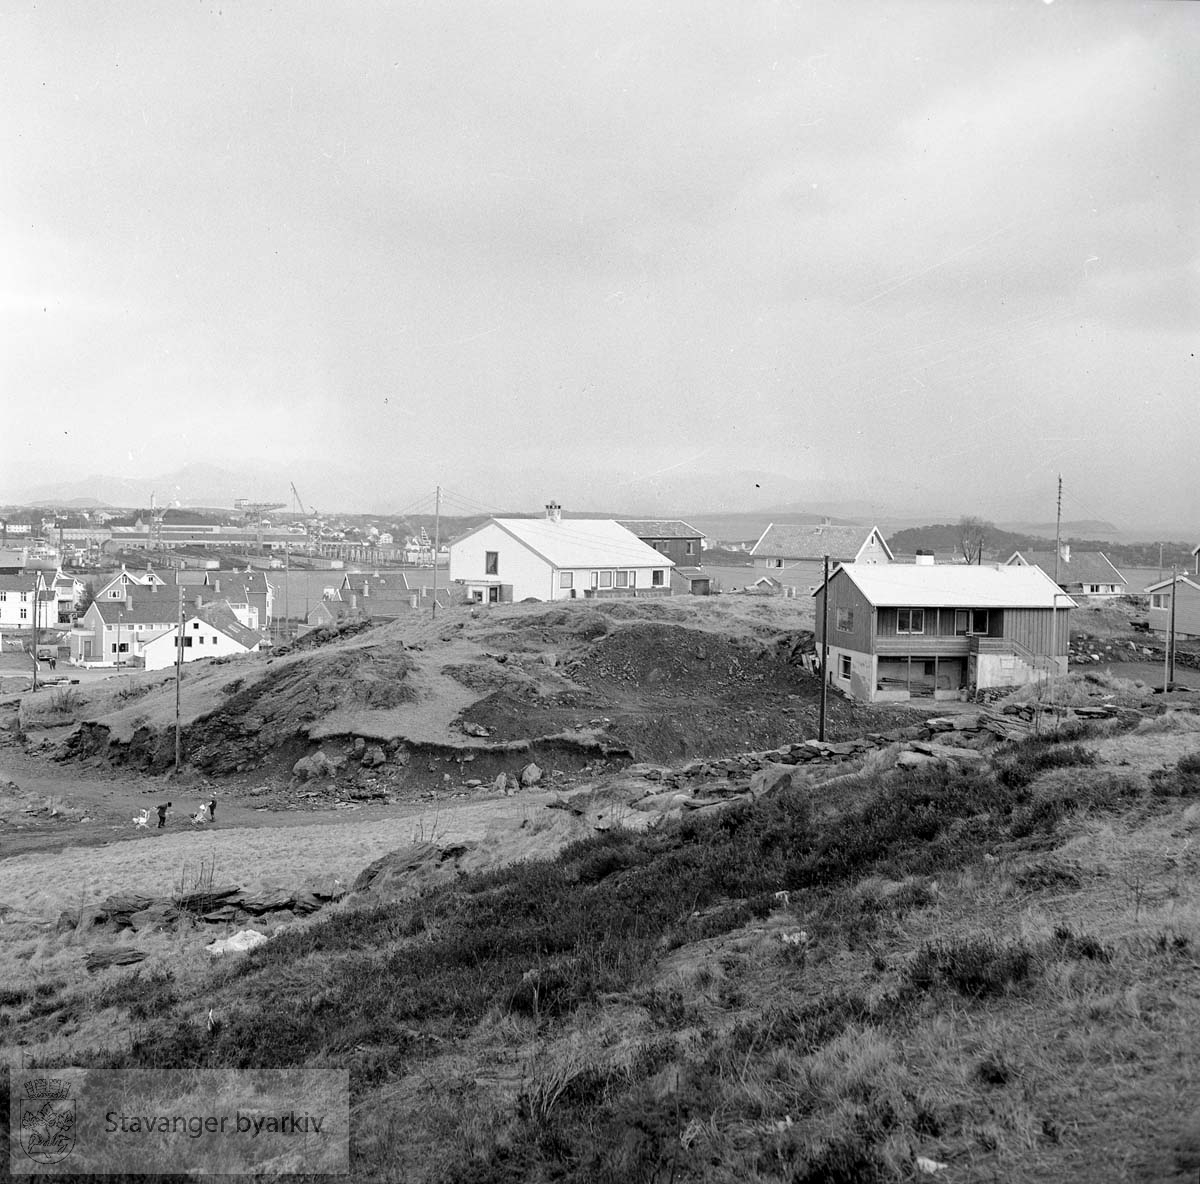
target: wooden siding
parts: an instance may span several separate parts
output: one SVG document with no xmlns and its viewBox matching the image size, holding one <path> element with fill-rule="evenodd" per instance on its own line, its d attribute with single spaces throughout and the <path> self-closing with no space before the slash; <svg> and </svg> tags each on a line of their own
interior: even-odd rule
<svg viewBox="0 0 1200 1184">
<path fill-rule="evenodd" d="M 970 651 L 970 641 L 969 637 L 919 635 L 915 634 L 905 634 L 886 638 L 878 637 L 875 643 L 875 652 L 881 656 L 941 657 L 965 657 Z"/>
<path fill-rule="evenodd" d="M 1004 609 L 1002 636 L 1016 642 L 1036 655 L 1065 656 L 1069 653 L 1069 609 L 1059 609 L 1056 630 L 1052 620 L 1052 609 Z"/>
<path fill-rule="evenodd" d="M 910 639 L 916 646 L 923 637 L 955 638 L 955 611 L 961 611 L 949 607 L 925 609 L 925 629 L 923 634 L 899 634 L 897 628 L 899 607 L 880 607 L 878 613 L 877 638 L 897 638 Z M 989 609 L 988 636 L 1002 636 L 1002 614 L 1007 610 Z"/>
<path fill-rule="evenodd" d="M 830 579 L 829 622 L 829 646 L 861 653 L 871 653 L 874 630 L 873 609 L 856 586 L 843 571 L 839 571 Z M 816 644 L 821 646 L 822 607 L 823 589 L 814 596 Z M 853 628 L 849 631 L 842 631 L 837 629 L 837 612 L 838 608 L 849 609 L 853 614 Z"/>
<path fill-rule="evenodd" d="M 1189 585 L 1179 581 L 1176 586 L 1178 597 L 1175 622 L 1176 636 L 1195 637 L 1200 635 L 1200 592 Z M 1151 608 L 1148 612 L 1148 617 L 1151 628 L 1157 632 L 1167 633 L 1170 626 L 1170 609 L 1171 585 L 1164 587 L 1155 594 L 1165 595 L 1167 607 L 1161 609 Z"/>
</svg>

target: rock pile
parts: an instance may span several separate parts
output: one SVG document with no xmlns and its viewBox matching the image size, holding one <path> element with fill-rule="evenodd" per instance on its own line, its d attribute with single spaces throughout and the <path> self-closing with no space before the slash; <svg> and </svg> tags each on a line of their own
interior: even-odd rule
<svg viewBox="0 0 1200 1184">
<path fill-rule="evenodd" d="M 236 886 L 206 886 L 168 898 L 155 898 L 134 893 L 120 893 L 111 895 L 99 903 L 60 913 L 57 930 L 105 928 L 118 931 L 129 928 L 136 932 L 169 928 L 182 922 L 225 923 L 251 917 L 262 918 L 269 922 L 282 922 L 312 913 L 347 893 L 346 885 L 331 876 L 322 876 L 299 889 L 288 889 L 270 885 Z"/>
</svg>

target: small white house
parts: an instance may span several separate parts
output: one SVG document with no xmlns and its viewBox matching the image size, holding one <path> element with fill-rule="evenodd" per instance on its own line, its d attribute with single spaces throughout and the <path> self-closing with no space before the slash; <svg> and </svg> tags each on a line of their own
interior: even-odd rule
<svg viewBox="0 0 1200 1184">
<path fill-rule="evenodd" d="M 187 662 L 259 651 L 263 638 L 261 634 L 242 625 L 225 602 L 216 602 L 186 616 L 183 628 L 183 661 Z M 141 649 L 147 671 L 162 669 L 175 665 L 178 630 L 177 624 L 145 642 Z"/>
<path fill-rule="evenodd" d="M 19 574 L 0 573 L 0 630 L 20 630 L 31 629 L 34 625 L 36 604 L 37 624 L 40 629 L 58 624 L 57 608 L 52 602 L 53 593 L 48 590 L 43 573 L 39 572 Z M 36 599 L 34 589 L 35 583 L 37 588 Z"/>
<path fill-rule="evenodd" d="M 469 601 L 505 603 L 531 599 L 546 601 L 593 597 L 670 596 L 672 561 L 613 520 L 563 519 L 557 502 L 549 504 L 545 518 L 493 518 L 449 546 L 450 580 L 463 588 Z"/>
</svg>

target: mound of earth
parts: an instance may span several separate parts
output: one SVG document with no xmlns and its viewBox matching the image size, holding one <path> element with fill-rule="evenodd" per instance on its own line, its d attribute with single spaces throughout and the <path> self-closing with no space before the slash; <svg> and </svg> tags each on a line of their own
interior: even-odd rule
<svg viewBox="0 0 1200 1184">
<path fill-rule="evenodd" d="M 400 646 L 375 645 L 317 652 L 305 660 L 276 667 L 243 687 L 241 679 L 235 679 L 223 688 L 228 696 L 221 707 L 194 721 L 186 730 L 187 762 L 208 774 L 223 775 L 259 764 L 268 754 L 287 763 L 306 752 L 309 728 L 338 708 L 387 709 L 413 701 L 415 692 L 407 680 L 414 663 Z M 174 730 L 139 727 L 126 745 L 112 739 L 103 723 L 84 724 L 64 747 L 64 756 L 84 756 L 103 751 L 110 759 L 124 761 L 148 772 L 163 772 L 174 763 Z"/>
</svg>

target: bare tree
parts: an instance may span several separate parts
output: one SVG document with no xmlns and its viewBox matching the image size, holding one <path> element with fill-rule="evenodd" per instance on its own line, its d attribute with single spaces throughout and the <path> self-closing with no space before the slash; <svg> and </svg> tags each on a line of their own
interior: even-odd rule
<svg viewBox="0 0 1200 1184">
<path fill-rule="evenodd" d="M 982 553 L 989 534 L 994 528 L 993 524 L 980 518 L 972 516 L 964 516 L 958 522 L 959 546 L 966 563 L 980 565 L 982 562 Z"/>
</svg>

